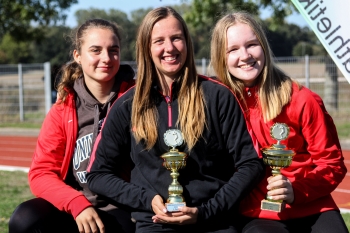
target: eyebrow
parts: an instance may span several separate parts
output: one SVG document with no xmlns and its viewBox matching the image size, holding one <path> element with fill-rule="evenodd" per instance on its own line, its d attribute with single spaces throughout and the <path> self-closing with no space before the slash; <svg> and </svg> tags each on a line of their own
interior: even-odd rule
<svg viewBox="0 0 350 233">
<path fill-rule="evenodd" d="M 88 48 L 100 48 L 103 46 L 94 45 L 92 45 Z M 120 48 L 120 46 L 116 44 L 115 45 L 108 47 L 111 48 Z"/>
<path fill-rule="evenodd" d="M 248 44 L 253 42 L 256 43 L 260 44 L 260 40 L 259 42 L 258 38 L 254 38 L 254 39 L 247 40 L 245 43 L 245 44 L 249 43 Z M 235 44 L 234 44 L 230 46 L 229 45 L 228 49 L 234 47 L 238 46 Z"/>
<path fill-rule="evenodd" d="M 178 33 L 171 36 L 172 37 L 181 37 L 185 38 L 185 37 L 184 33 Z M 154 40 L 164 38 L 164 36 L 159 36 L 152 38 L 151 36 L 151 40 Z"/>
</svg>

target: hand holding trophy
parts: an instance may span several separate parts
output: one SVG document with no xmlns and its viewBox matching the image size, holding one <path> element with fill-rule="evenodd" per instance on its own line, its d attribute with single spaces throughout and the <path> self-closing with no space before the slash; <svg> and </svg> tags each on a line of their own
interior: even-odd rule
<svg viewBox="0 0 350 233">
<path fill-rule="evenodd" d="M 161 157 L 164 161 L 162 165 L 172 172 L 170 174 L 173 179 L 172 183 L 169 186 L 168 190 L 169 194 L 169 198 L 167 200 L 166 207 L 168 212 L 174 212 L 179 211 L 178 208 L 186 205 L 185 204 L 184 199 L 182 195 L 183 191 L 183 187 L 178 183 L 177 179 L 179 175 L 178 170 L 186 166 L 187 153 L 180 152 L 174 147 L 182 145 L 183 139 L 181 131 L 176 129 L 170 129 L 165 132 L 164 137 L 165 144 L 171 147 L 170 151 L 162 155 Z"/>
<path fill-rule="evenodd" d="M 277 144 L 274 144 L 268 147 L 262 149 L 263 156 L 263 160 L 265 164 L 271 167 L 272 171 L 272 175 L 275 176 L 281 174 L 280 169 L 287 167 L 292 163 L 292 158 L 295 154 L 294 150 L 289 150 L 285 145 L 281 144 L 280 140 L 285 140 L 289 134 L 289 128 L 286 124 L 282 123 L 275 123 L 270 129 L 270 134 L 272 138 L 277 140 Z M 285 207 L 285 203 L 281 200 L 273 200 L 267 195 L 265 200 L 261 200 L 261 210 L 268 210 L 277 212 L 281 212 Z"/>
</svg>

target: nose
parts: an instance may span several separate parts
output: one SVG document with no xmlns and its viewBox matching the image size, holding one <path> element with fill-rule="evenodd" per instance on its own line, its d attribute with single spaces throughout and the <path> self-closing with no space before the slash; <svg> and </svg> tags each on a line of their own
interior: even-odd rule
<svg viewBox="0 0 350 233">
<path fill-rule="evenodd" d="M 166 53 L 167 52 L 172 52 L 170 51 L 174 50 L 175 47 L 172 41 L 173 40 L 166 40 L 164 44 L 165 48 Z"/>
<path fill-rule="evenodd" d="M 110 61 L 111 60 L 109 52 L 107 50 L 103 50 L 101 54 L 101 60 L 106 63 Z"/>
<path fill-rule="evenodd" d="M 251 55 L 248 50 L 247 48 L 241 48 L 240 57 L 241 55 L 241 60 L 246 60 L 250 58 L 251 56 Z"/>
</svg>

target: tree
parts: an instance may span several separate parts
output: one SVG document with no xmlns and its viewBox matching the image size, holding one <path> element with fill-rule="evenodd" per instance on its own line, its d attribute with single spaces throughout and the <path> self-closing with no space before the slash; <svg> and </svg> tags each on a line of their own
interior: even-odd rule
<svg viewBox="0 0 350 233">
<path fill-rule="evenodd" d="M 70 51 L 71 40 L 70 39 L 71 28 L 63 26 L 52 26 L 47 29 L 44 40 L 33 42 L 32 51 L 33 49 L 33 58 L 32 62 L 39 63 L 43 63 L 49 61 L 53 67 L 56 66 L 60 66 L 64 64 L 69 61 L 72 57 L 72 51 Z"/>
<path fill-rule="evenodd" d="M 289 15 L 296 10 L 293 4 L 288 0 L 191 0 L 192 11 L 186 15 L 188 22 L 192 22 L 195 26 L 204 23 L 208 23 L 212 25 L 220 18 L 220 14 L 224 14 L 229 11 L 236 10 L 243 10 L 251 13 L 257 15 L 259 14 L 259 9 L 270 9 L 272 12 L 272 26 L 277 25 L 283 24 L 285 17 Z"/>
<path fill-rule="evenodd" d="M 0 0 L 0 39 L 7 33 L 14 39 L 18 41 L 27 41 L 40 38 L 44 35 L 45 26 L 56 23 L 59 21 L 64 21 L 66 17 L 64 11 L 74 4 L 78 2 L 78 0 L 44 0 L 46 1 L 38 0 Z M 31 27 L 33 25 L 36 27 Z"/>
<path fill-rule="evenodd" d="M 19 42 L 16 42 L 10 34 L 5 34 L 0 42 L 0 64 L 9 64 L 22 63 L 26 63 L 30 62 L 32 58 L 32 54 L 30 49 L 31 47 L 30 42 L 23 41 Z"/>
</svg>

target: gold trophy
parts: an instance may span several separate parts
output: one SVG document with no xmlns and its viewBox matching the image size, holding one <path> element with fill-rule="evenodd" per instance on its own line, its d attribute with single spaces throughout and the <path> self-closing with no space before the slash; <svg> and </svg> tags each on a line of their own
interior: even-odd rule
<svg viewBox="0 0 350 233">
<path fill-rule="evenodd" d="M 183 139 L 181 131 L 176 129 L 170 129 L 165 132 L 164 137 L 165 144 L 171 147 L 170 151 L 162 155 L 161 158 L 163 158 L 163 166 L 172 172 L 170 174 L 173 179 L 172 183 L 168 187 L 169 196 L 165 205 L 168 212 L 174 212 L 179 211 L 178 208 L 186 205 L 186 204 L 182 195 L 183 191 L 183 188 L 177 180 L 179 176 L 178 170 L 186 166 L 187 153 L 180 152 L 174 147 L 182 145 Z"/>
<path fill-rule="evenodd" d="M 269 166 L 272 170 L 272 175 L 275 176 L 281 174 L 280 169 L 287 167 L 291 164 L 293 156 L 296 154 L 293 150 L 289 150 L 285 145 L 281 144 L 280 140 L 285 140 L 289 134 L 289 128 L 286 124 L 282 123 L 275 123 L 270 129 L 270 134 L 272 138 L 277 140 L 277 144 L 273 144 L 272 146 L 263 148 L 262 150 L 264 163 Z M 261 200 L 261 210 L 268 210 L 276 212 L 281 212 L 285 206 L 285 202 L 282 200 L 273 200 L 267 195 L 265 200 Z"/>
</svg>

